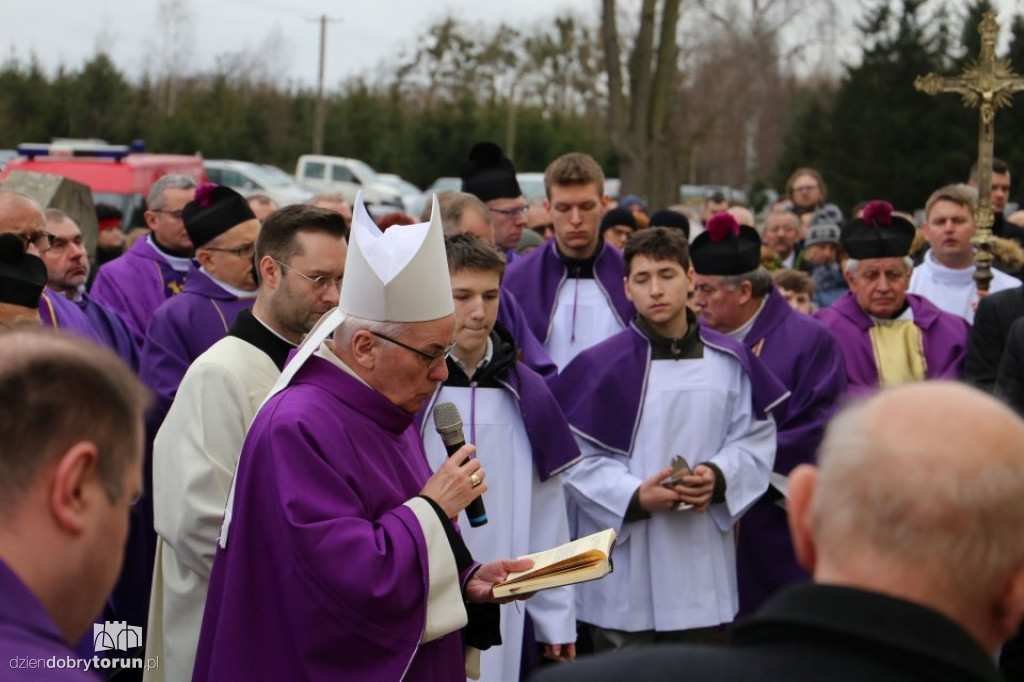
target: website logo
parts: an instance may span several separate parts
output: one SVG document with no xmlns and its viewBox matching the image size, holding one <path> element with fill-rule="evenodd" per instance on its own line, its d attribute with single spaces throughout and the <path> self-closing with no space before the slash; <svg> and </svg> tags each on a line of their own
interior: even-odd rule
<svg viewBox="0 0 1024 682">
<path fill-rule="evenodd" d="M 111 650 L 128 651 L 140 648 L 143 643 L 141 626 L 128 626 L 125 621 L 115 622 L 94 623 L 93 634 L 93 641 L 95 652 Z"/>
</svg>

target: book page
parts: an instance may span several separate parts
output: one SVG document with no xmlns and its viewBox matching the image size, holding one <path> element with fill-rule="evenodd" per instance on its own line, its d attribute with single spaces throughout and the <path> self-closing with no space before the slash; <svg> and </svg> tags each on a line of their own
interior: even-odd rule
<svg viewBox="0 0 1024 682">
<path fill-rule="evenodd" d="M 601 557 L 607 556 L 608 551 L 616 536 L 614 530 L 610 528 L 605 530 L 552 549 L 542 552 L 526 555 L 518 558 L 528 558 L 534 560 L 534 566 L 526 571 L 510 573 L 505 582 L 511 582 L 523 576 L 534 574 L 559 563 L 567 561 L 590 552 L 598 552 Z"/>
</svg>

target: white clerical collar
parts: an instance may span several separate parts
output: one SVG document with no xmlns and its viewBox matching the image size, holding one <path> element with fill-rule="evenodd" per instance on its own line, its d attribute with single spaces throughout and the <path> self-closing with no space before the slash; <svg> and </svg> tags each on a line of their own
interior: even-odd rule
<svg viewBox="0 0 1024 682">
<path fill-rule="evenodd" d="M 78 286 L 75 291 L 71 298 L 72 301 L 77 303 L 81 302 L 84 298 L 86 288 L 84 283 Z"/>
<path fill-rule="evenodd" d="M 371 389 L 376 390 L 371 386 L 350 367 L 335 354 L 328 344 L 334 342 L 324 341 L 315 352 L 314 355 L 326 360 L 336 367 L 353 377 Z"/>
<path fill-rule="evenodd" d="M 493 344 L 491 339 L 488 335 L 485 353 L 483 357 L 477 364 L 471 373 L 461 359 L 453 353 L 451 357 L 454 361 L 463 371 L 466 375 L 468 379 L 472 379 L 476 372 L 488 364 L 491 360 L 493 356 Z"/>
<path fill-rule="evenodd" d="M 781 261 L 782 267 L 792 269 L 795 261 L 796 251 L 794 249 L 787 258 Z"/>
<path fill-rule="evenodd" d="M 176 272 L 187 273 L 192 263 L 192 258 L 184 257 L 173 256 L 163 251 L 159 246 L 150 232 L 147 238 L 148 242 L 153 248 Z"/>
<path fill-rule="evenodd" d="M 204 267 L 200 267 L 199 270 L 208 277 L 223 290 L 239 299 L 252 299 L 256 297 L 257 292 L 244 290 L 241 289 L 228 284 L 218 279 L 208 272 Z"/>
<path fill-rule="evenodd" d="M 738 341 L 743 342 L 745 338 L 752 328 L 763 309 L 767 300 L 767 297 L 763 298 L 757 311 L 751 317 L 748 321 L 738 328 L 730 332 L 726 332 L 726 336 Z"/>
<path fill-rule="evenodd" d="M 297 347 L 297 345 L 280 334 L 268 324 L 262 320 L 253 312 L 253 318 L 262 325 L 262 326 L 279 339 L 293 347 Z"/>
<path fill-rule="evenodd" d="M 929 249 L 925 255 L 924 264 L 928 270 L 932 278 L 941 283 L 957 286 L 974 286 L 975 283 L 973 277 L 975 270 L 975 266 L 973 263 L 966 268 L 960 269 L 956 269 L 950 268 L 942 264 L 935 259 L 932 250 Z"/>
<path fill-rule="evenodd" d="M 913 309 L 908 305 L 904 311 L 897 318 L 879 318 L 872 315 L 868 315 L 871 320 L 875 323 L 881 323 L 897 321 L 912 321 L 914 318 Z"/>
</svg>

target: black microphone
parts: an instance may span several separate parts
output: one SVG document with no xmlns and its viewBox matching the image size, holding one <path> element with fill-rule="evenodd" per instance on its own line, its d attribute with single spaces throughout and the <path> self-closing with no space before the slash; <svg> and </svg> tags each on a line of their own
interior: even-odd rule
<svg viewBox="0 0 1024 682">
<path fill-rule="evenodd" d="M 444 402 L 435 406 L 433 413 L 434 425 L 444 444 L 449 457 L 456 453 L 465 443 L 463 430 L 463 422 L 457 406 L 450 402 Z M 464 509 L 472 527 L 478 527 L 486 524 L 488 520 L 481 494 Z"/>
</svg>

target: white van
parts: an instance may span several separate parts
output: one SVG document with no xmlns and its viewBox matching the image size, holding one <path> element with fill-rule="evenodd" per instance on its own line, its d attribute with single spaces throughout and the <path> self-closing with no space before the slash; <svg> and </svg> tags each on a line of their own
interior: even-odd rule
<svg viewBox="0 0 1024 682">
<path fill-rule="evenodd" d="M 362 190 L 364 202 L 368 205 L 390 205 L 397 212 L 405 209 L 399 193 L 394 187 L 378 180 L 376 172 L 367 164 L 357 159 L 320 155 L 303 155 L 298 160 L 295 176 L 298 183 L 305 188 L 315 193 L 336 192 L 342 194 L 349 203 L 353 203 L 358 192 Z"/>
</svg>

